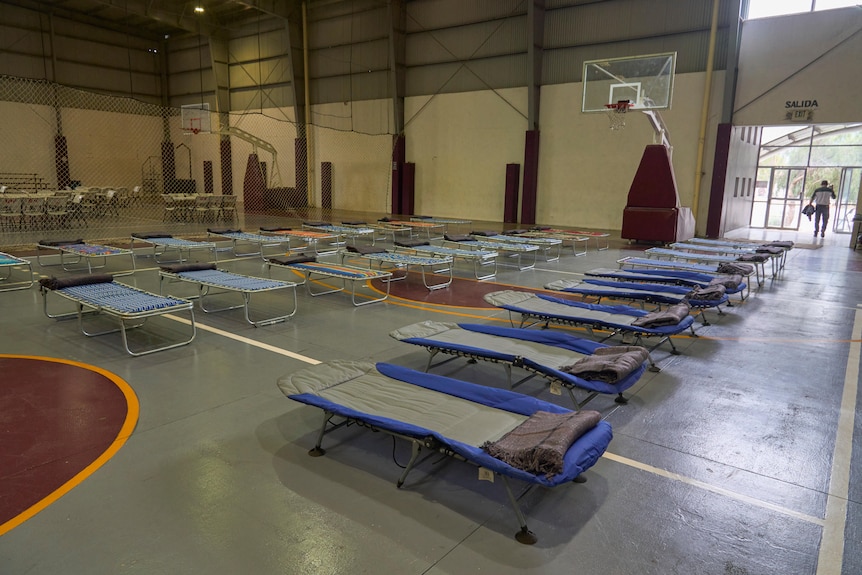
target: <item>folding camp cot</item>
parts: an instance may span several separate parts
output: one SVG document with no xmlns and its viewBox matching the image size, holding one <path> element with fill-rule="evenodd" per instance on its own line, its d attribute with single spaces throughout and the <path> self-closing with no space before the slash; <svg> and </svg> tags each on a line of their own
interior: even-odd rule
<svg viewBox="0 0 862 575">
<path fill-rule="evenodd" d="M 531 239 L 534 238 L 546 238 L 557 239 L 561 241 L 561 245 L 564 246 L 568 243 L 572 247 L 573 255 L 577 257 L 587 255 L 587 246 L 590 238 L 585 236 L 532 230 L 514 229 L 516 230 L 505 230 L 504 235 L 515 235 L 519 237 Z M 580 245 L 583 249 L 577 249 Z"/>
<path fill-rule="evenodd" d="M 610 334 L 599 341 L 604 341 L 616 335 L 634 337 L 634 345 L 641 345 L 645 338 L 658 337 L 658 342 L 648 349 L 652 351 L 663 343 L 668 342 L 674 355 L 680 354 L 670 337 L 689 329 L 692 336 L 696 336 L 693 327 L 694 318 L 688 314 L 678 319 L 666 319 L 667 315 L 660 312 L 651 312 L 625 305 L 608 306 L 561 299 L 546 295 L 507 290 L 489 293 L 483 297 L 486 302 L 509 312 L 510 322 L 514 325 L 513 312 L 521 315 L 520 327 L 542 324 L 547 327 L 552 323 L 586 328 L 592 336 L 595 329 L 610 330 Z M 657 319 L 657 324 L 652 323 L 653 318 Z"/>
<path fill-rule="evenodd" d="M 609 249 L 609 240 L 610 234 L 605 232 L 578 230 L 571 230 L 548 227 L 535 227 L 536 231 L 548 232 L 558 234 L 565 234 L 577 236 L 584 236 L 596 239 L 597 250 L 601 251 Z M 602 245 L 602 240 L 604 240 L 604 245 Z"/>
<path fill-rule="evenodd" d="M 353 423 L 373 431 L 380 431 L 410 442 L 412 449 L 411 458 L 395 484 L 402 487 L 409 472 L 432 455 L 441 453 L 480 467 L 480 479 L 488 476 L 501 478 L 520 527 L 515 537 L 520 543 L 533 544 L 538 540 L 529 529 L 509 483 L 509 478 L 547 487 L 582 481 L 581 474 L 595 464 L 607 448 L 612 438 L 611 426 L 594 411 L 573 412 L 560 406 L 508 390 L 491 388 L 388 364 L 345 361 L 329 361 L 288 374 L 278 380 L 278 387 L 289 399 L 319 408 L 323 411 L 323 420 L 315 445 L 308 453 L 315 458 L 326 453 L 321 446 L 325 434 Z M 557 451 L 552 473 L 515 467 L 504 461 L 504 455 L 493 456 L 485 450 L 498 452 L 509 438 L 521 437 L 524 431 L 547 419 L 571 422 L 586 430 L 583 434 L 572 433 Z M 550 464 L 550 458 L 539 457 L 538 464 Z M 429 453 L 420 458 L 424 449 Z"/>
<path fill-rule="evenodd" d="M 712 246 L 729 247 L 744 249 L 750 249 L 758 253 L 766 253 L 779 256 L 780 260 L 780 267 L 783 268 L 786 262 L 786 256 L 793 246 L 793 242 L 770 242 L 760 243 L 743 240 L 700 238 L 694 237 L 687 240 L 688 243 Z"/>
<path fill-rule="evenodd" d="M 431 291 L 448 287 L 453 282 L 453 259 L 449 257 L 428 257 L 399 253 L 388 252 L 384 248 L 376 247 L 362 247 L 348 246 L 347 251 L 341 253 L 343 263 L 345 257 L 349 254 L 353 254 L 367 261 L 370 269 L 375 262 L 379 271 L 385 271 L 382 266 L 387 265 L 391 269 L 403 269 L 404 273 L 396 277 L 393 273 L 390 278 L 382 281 L 389 282 L 400 281 L 406 279 L 410 267 L 420 267 L 423 285 Z M 437 273 L 448 274 L 448 279 L 436 284 L 429 284 L 427 280 L 427 273 L 435 274 Z"/>
<path fill-rule="evenodd" d="M 425 371 L 461 357 L 473 361 L 480 360 L 503 364 L 510 389 L 538 376 L 547 379 L 551 394 L 558 395 L 565 389 L 578 410 L 599 394 L 616 394 L 615 403 L 628 403 L 622 392 L 635 384 L 644 372 L 648 362 L 639 362 L 620 369 L 616 376 L 603 379 L 573 374 L 570 367 L 599 349 L 612 348 L 605 344 L 580 338 L 558 331 L 511 328 L 467 323 L 463 324 L 423 321 L 390 332 L 390 336 L 397 340 L 427 348 L 429 356 Z M 529 375 L 516 382 L 512 381 L 512 367 L 518 367 L 528 371 Z M 586 391 L 588 396 L 579 402 L 574 393 L 575 388 Z M 432 363 L 438 353 L 454 356 L 436 363 Z M 653 371 L 659 370 L 653 364 Z"/>
<path fill-rule="evenodd" d="M 380 221 L 370 224 L 363 221 L 343 221 L 342 225 L 350 227 L 361 227 L 373 229 L 374 233 L 372 245 L 377 240 L 389 240 L 393 242 L 400 237 L 403 239 L 410 239 L 413 235 L 413 228 Z"/>
<path fill-rule="evenodd" d="M 191 252 L 195 250 L 211 251 L 213 261 L 217 261 L 217 251 L 215 242 L 204 242 L 175 238 L 170 234 L 163 232 L 136 232 L 131 234 L 130 249 L 138 242 L 148 244 L 152 249 L 152 256 L 156 263 L 167 263 L 171 261 L 181 263 L 191 258 Z M 169 252 L 176 251 L 176 260 L 158 259 Z"/>
<path fill-rule="evenodd" d="M 701 289 L 673 285 L 592 279 L 587 278 L 583 280 L 556 280 L 545 285 L 546 289 L 597 299 L 596 303 L 601 303 L 602 299 L 612 299 L 660 305 L 667 304 L 677 304 L 685 301 L 693 308 L 701 310 L 701 317 L 704 325 L 711 324 L 703 311 L 707 308 L 715 308 L 720 316 L 724 313 L 718 306 L 729 303 L 725 288 L 719 285 Z"/>
<path fill-rule="evenodd" d="M 345 291 L 347 282 L 351 283 L 351 296 L 353 305 L 357 307 L 386 300 L 389 296 L 391 272 L 389 272 L 321 262 L 317 262 L 314 257 L 302 255 L 268 258 L 267 267 L 271 274 L 272 267 L 279 267 L 295 271 L 304 275 L 304 281 L 297 285 L 305 285 L 307 292 L 311 297 Z M 367 285 L 368 281 L 374 279 L 381 279 L 386 287 L 386 293 L 382 296 L 358 302 L 356 297 L 357 281 L 361 285 Z M 341 280 L 343 287 L 322 291 L 313 292 L 311 288 L 312 279 L 316 277 L 329 278 Z"/>
<path fill-rule="evenodd" d="M 240 229 L 212 229 L 208 228 L 207 231 L 208 236 L 220 237 L 230 241 L 232 251 L 235 256 L 240 257 L 259 255 L 262 259 L 266 260 L 265 248 L 270 247 L 277 247 L 282 254 L 289 247 L 290 239 L 285 237 L 244 232 Z M 257 246 L 257 251 L 243 252 L 239 252 L 237 248 L 242 244 L 249 244 Z"/>
<path fill-rule="evenodd" d="M 373 245 L 375 241 L 375 230 L 368 227 L 354 226 L 336 225 L 325 222 L 303 222 L 303 229 L 315 230 L 334 235 L 340 236 L 345 238 L 345 243 L 350 240 L 356 246 L 356 240 L 361 237 L 369 239 Z"/>
<path fill-rule="evenodd" d="M 741 274 L 709 274 L 683 270 L 637 269 L 629 270 L 621 269 L 597 268 L 584 272 L 584 275 L 590 277 L 608 278 L 621 281 L 666 284 L 702 288 L 717 284 L 724 285 L 727 296 L 739 294 L 741 299 L 746 299 L 747 284 Z M 729 299 L 726 305 L 733 306 Z"/>
<path fill-rule="evenodd" d="M 483 280 L 495 277 L 497 272 L 497 259 L 498 255 L 497 251 L 462 249 L 444 246 L 431 245 L 427 240 L 412 239 L 408 240 L 398 240 L 394 242 L 396 252 L 407 250 L 414 254 L 435 257 L 449 257 L 453 259 L 462 259 L 472 263 L 474 270 L 474 275 L 477 280 Z M 480 274 L 480 268 L 489 266 L 493 266 L 491 273 Z"/>
<path fill-rule="evenodd" d="M 668 247 L 673 250 L 692 252 L 700 254 L 716 254 L 729 256 L 733 256 L 740 260 L 760 264 L 769 261 L 772 269 L 772 277 L 776 277 L 780 270 L 783 250 L 767 251 L 756 251 L 755 248 L 740 248 L 729 246 L 722 246 L 685 242 L 673 242 Z"/>
<path fill-rule="evenodd" d="M 437 224 L 442 224 L 444 232 L 448 232 L 450 226 L 463 226 L 468 227 L 472 225 L 472 220 L 461 219 L 457 218 L 448 218 L 428 216 L 410 216 L 410 222 L 423 222 Z"/>
<path fill-rule="evenodd" d="M 483 241 L 507 243 L 508 244 L 516 243 L 538 246 L 546 255 L 546 261 L 550 262 L 559 260 L 561 252 L 562 240 L 555 238 L 544 237 L 540 238 L 527 238 L 516 235 L 507 235 L 501 234 L 491 231 L 473 231 L 470 235 L 476 239 Z"/>
<path fill-rule="evenodd" d="M 198 300 L 199 308 L 206 313 L 211 313 L 242 308 L 246 322 L 256 327 L 268 325 L 284 321 L 296 314 L 297 306 L 296 283 L 255 277 L 237 274 L 217 269 L 215 264 L 183 264 L 163 266 L 159 273 L 160 293 L 164 292 L 164 282 L 186 282 L 198 286 L 198 295 L 193 298 Z M 291 288 L 293 296 L 293 306 L 291 312 L 253 321 L 250 316 L 250 298 L 252 294 L 274 291 Z M 204 304 L 207 297 L 223 293 L 239 293 L 242 298 L 242 304 L 219 308 L 207 309 Z"/>
<path fill-rule="evenodd" d="M 650 258 L 663 258 L 696 263 L 712 263 L 716 264 L 731 263 L 742 261 L 739 257 L 714 254 L 697 253 L 688 251 L 665 248 L 654 247 L 646 249 L 644 253 Z M 743 262 L 754 266 L 756 274 L 756 280 L 758 285 L 762 285 L 765 280 L 765 266 L 764 261 L 747 261 Z"/>
<path fill-rule="evenodd" d="M 707 265 L 690 262 L 632 257 L 626 257 L 617 261 L 621 270 L 626 269 L 635 270 L 640 273 L 650 274 L 654 273 L 660 275 L 670 272 L 669 276 L 674 276 L 682 273 L 686 274 L 691 273 L 715 277 L 730 274 L 736 274 L 746 278 L 745 285 L 746 292 L 750 292 L 750 277 L 756 274 L 756 268 L 752 265 L 735 261 L 730 264 L 723 263 L 716 265 Z M 728 271 L 727 266 L 733 266 L 735 271 Z"/>
<path fill-rule="evenodd" d="M 266 235 L 271 234 L 288 239 L 288 251 L 311 249 L 317 256 L 336 253 L 339 248 L 339 236 L 336 234 L 314 230 L 295 230 L 290 228 L 272 227 L 261 227 L 260 232 Z M 322 243 L 328 244 L 321 250 Z M 294 246 L 294 241 L 299 244 Z"/>
<path fill-rule="evenodd" d="M 476 250 L 485 250 L 508 254 L 508 257 L 516 258 L 517 262 L 516 266 L 519 271 L 523 271 L 535 268 L 538 251 L 542 248 L 536 245 L 524 243 L 501 242 L 499 241 L 495 242 L 478 239 L 474 236 L 445 234 L 443 245 L 449 244 Z M 524 265 L 522 260 L 523 254 L 532 254 L 532 260 L 528 265 Z M 500 263 L 498 258 L 497 265 L 507 265 Z"/>
<path fill-rule="evenodd" d="M 89 244 L 80 239 L 74 240 L 40 240 L 37 245 L 37 261 L 39 265 L 47 267 L 59 265 L 66 271 L 74 272 L 83 271 L 83 267 L 70 268 L 69 265 L 77 265 L 82 261 L 86 262 L 86 269 L 89 274 L 95 269 L 100 269 L 106 267 L 108 257 L 123 256 L 129 256 L 132 267 L 131 271 L 113 274 L 117 276 L 134 274 L 135 270 L 135 259 L 133 250 L 97 244 Z M 59 256 L 57 263 L 43 263 L 41 251 L 51 251 Z M 92 264 L 95 259 L 100 259 L 100 263 L 96 265 Z"/>
<path fill-rule="evenodd" d="M 126 352 L 133 356 L 139 356 L 187 345 L 194 339 L 196 332 L 192 301 L 172 297 L 166 297 L 113 281 L 113 276 L 106 274 L 93 274 L 60 279 L 54 278 L 44 278 L 39 280 L 43 301 L 43 309 L 46 316 L 53 319 L 61 320 L 77 317 L 80 332 L 89 337 L 121 332 L 123 346 Z M 147 347 L 133 351 L 130 347 L 126 330 L 142 327 L 149 318 L 170 313 L 188 311 L 192 333 L 186 340 Z M 84 316 L 95 316 L 103 315 L 119 322 L 119 328 L 95 332 L 88 332 L 84 324 Z M 49 312 L 48 296 L 49 292 L 76 303 L 76 312 L 58 313 Z"/>
<path fill-rule="evenodd" d="M 35 281 L 32 269 L 32 263 L 28 260 L 22 259 L 0 251 L 0 270 L 4 270 L 0 276 L 0 292 L 27 289 L 34 285 Z M 20 268 L 25 270 L 29 278 L 20 280 L 10 281 L 15 270 Z M 2 283 L 7 281 L 10 283 Z"/>
<path fill-rule="evenodd" d="M 407 227 L 413 231 L 410 237 L 415 237 L 424 234 L 429 240 L 436 239 L 440 239 L 446 232 L 446 225 L 441 223 L 425 221 L 397 220 L 386 218 L 382 218 L 377 222 L 403 227 Z"/>
</svg>

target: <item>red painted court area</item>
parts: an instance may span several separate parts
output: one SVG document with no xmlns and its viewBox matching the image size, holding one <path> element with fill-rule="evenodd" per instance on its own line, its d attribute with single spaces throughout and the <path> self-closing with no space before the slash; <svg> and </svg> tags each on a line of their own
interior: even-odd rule
<svg viewBox="0 0 862 575">
<path fill-rule="evenodd" d="M 104 370 L 72 362 L 47 358 L 0 355 L 0 480 L 0 535 L 21 523 L 48 505 L 88 476 L 114 454 L 129 436 L 137 420 L 138 406 L 136 398 L 124 381 Z"/>
</svg>

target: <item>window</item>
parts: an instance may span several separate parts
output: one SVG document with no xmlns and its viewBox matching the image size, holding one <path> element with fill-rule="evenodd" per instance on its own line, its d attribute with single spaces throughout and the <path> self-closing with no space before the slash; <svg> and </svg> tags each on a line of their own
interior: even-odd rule
<svg viewBox="0 0 862 575">
<path fill-rule="evenodd" d="M 750 0 L 749 5 L 747 18 L 752 19 L 814 11 L 818 11 L 846 7 L 855 6 L 859 4 L 859 0 L 783 0 L 779 2 L 775 0 Z"/>
</svg>

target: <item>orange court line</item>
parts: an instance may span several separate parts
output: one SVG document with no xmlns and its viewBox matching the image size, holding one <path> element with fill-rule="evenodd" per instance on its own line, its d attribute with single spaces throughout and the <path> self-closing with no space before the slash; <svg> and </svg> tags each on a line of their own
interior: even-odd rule
<svg viewBox="0 0 862 575">
<path fill-rule="evenodd" d="M 136 425 L 139 416 L 140 406 L 136 395 L 127 382 L 114 374 L 98 367 L 74 361 L 47 357 L 7 354 L 0 354 L 1 358 L 24 359 L 31 359 L 66 364 L 89 370 L 104 376 L 115 384 L 123 394 L 127 403 L 127 411 L 125 420 L 117 436 L 106 450 L 90 464 L 61 486 L 44 498 L 20 514 L 0 525 L 0 536 L 20 525 L 53 503 L 81 483 L 114 456 L 130 437 Z"/>
</svg>

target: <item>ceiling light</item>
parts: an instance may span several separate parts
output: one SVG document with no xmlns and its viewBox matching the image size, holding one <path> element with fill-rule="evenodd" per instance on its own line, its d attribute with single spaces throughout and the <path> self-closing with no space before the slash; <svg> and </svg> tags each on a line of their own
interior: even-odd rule
<svg viewBox="0 0 862 575">
<path fill-rule="evenodd" d="M 194 9 L 194 12 L 198 14 L 202 14 L 205 11 L 203 6 L 201 5 L 196 5 Z"/>
</svg>

